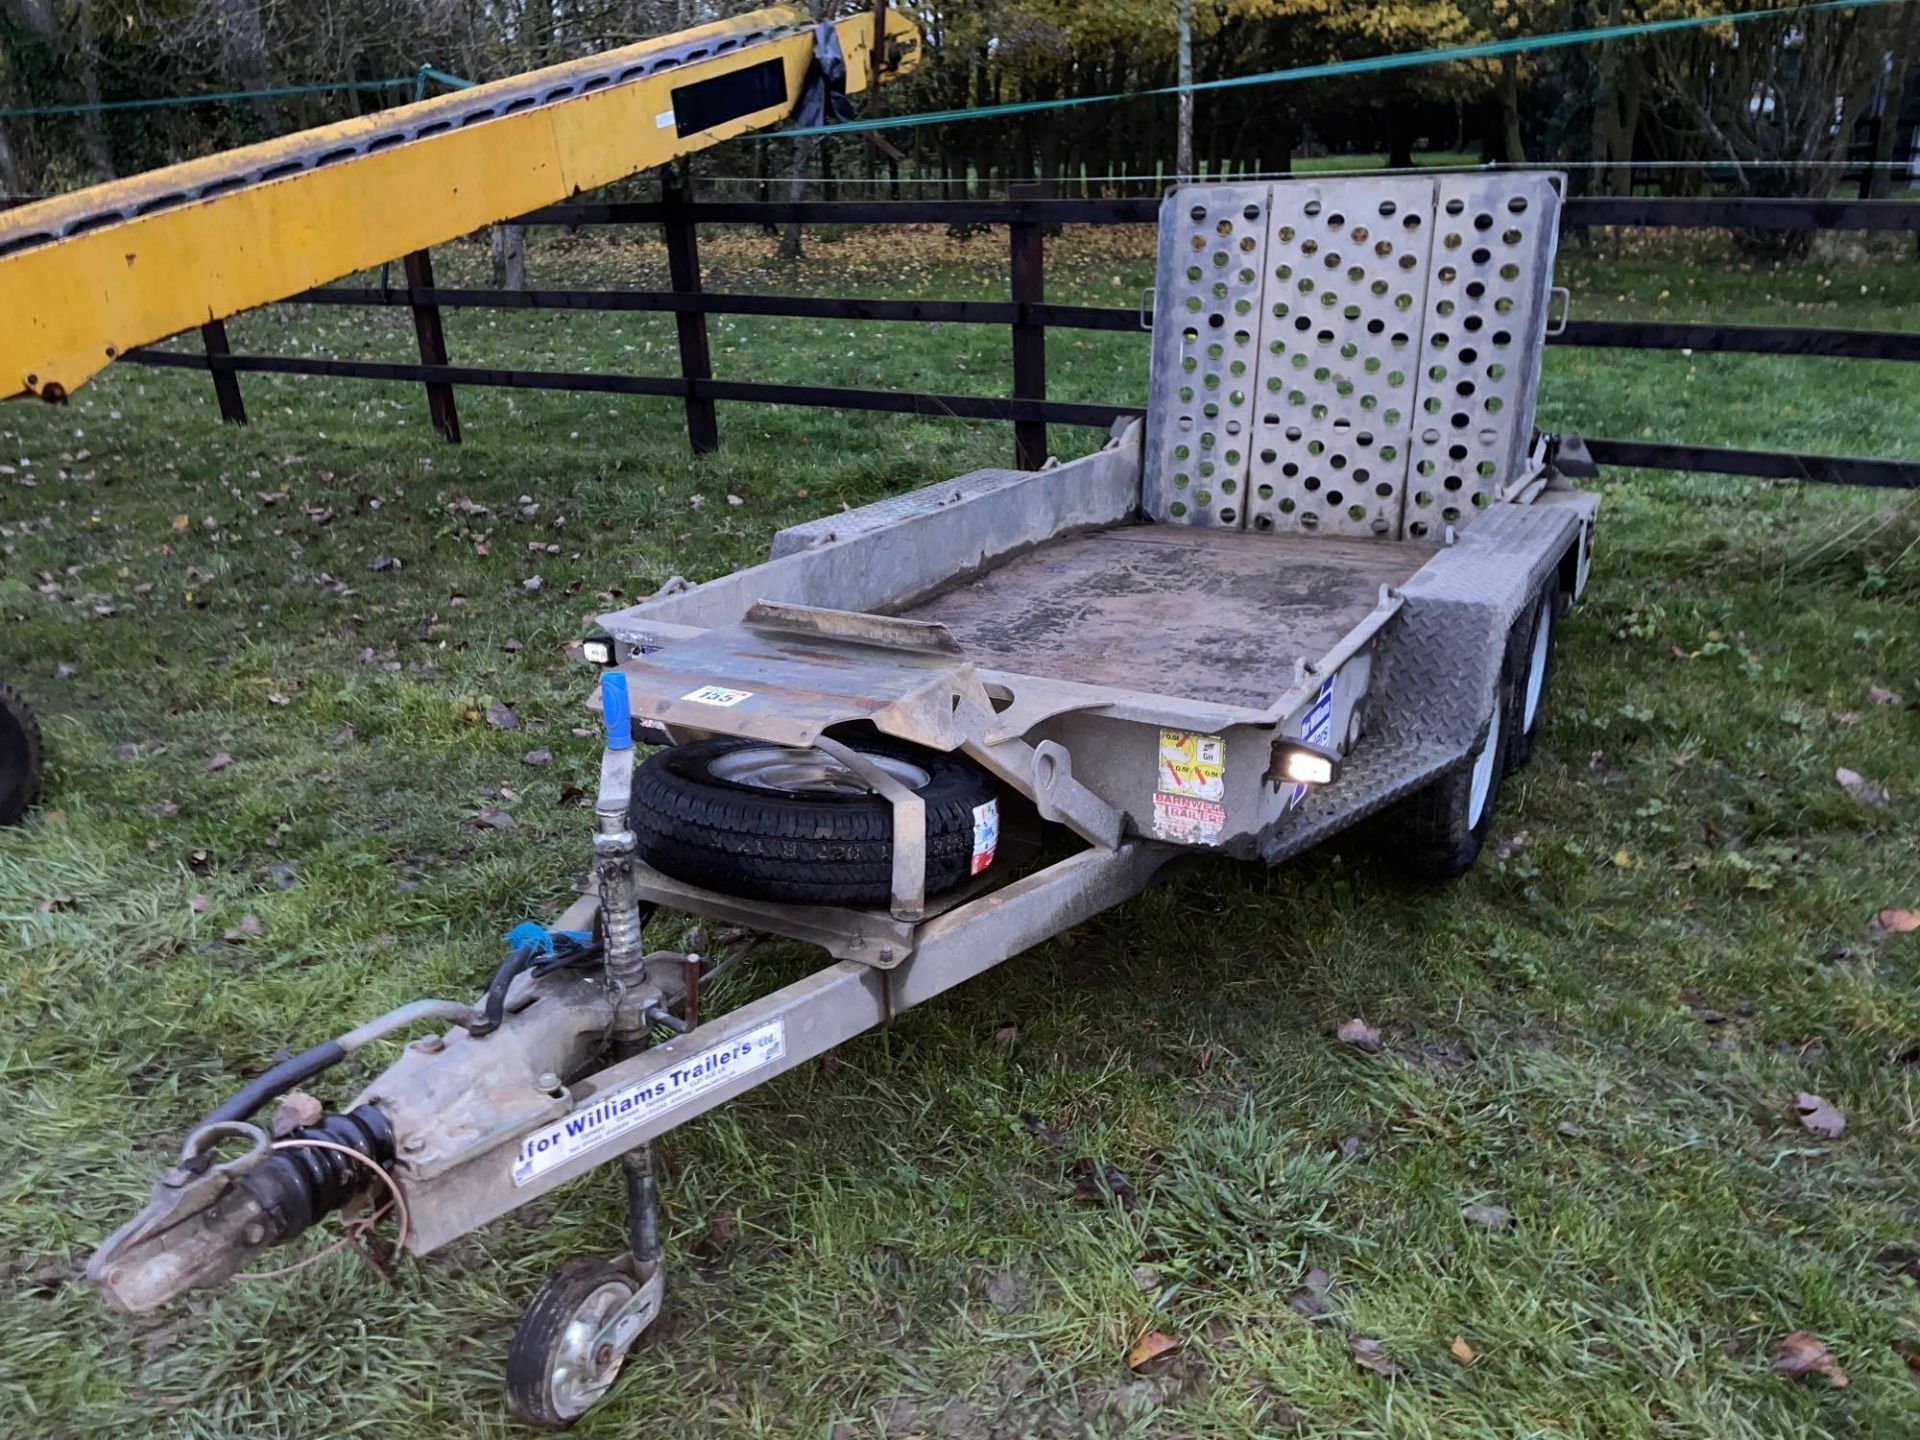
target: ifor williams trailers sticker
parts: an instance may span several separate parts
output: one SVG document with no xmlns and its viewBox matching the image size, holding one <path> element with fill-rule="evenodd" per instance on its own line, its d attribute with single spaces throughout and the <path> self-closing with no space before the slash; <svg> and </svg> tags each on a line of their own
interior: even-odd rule
<svg viewBox="0 0 1920 1440">
<path fill-rule="evenodd" d="M 517 1187 L 688 1103 L 700 1095 L 779 1061 L 784 1055 L 784 1022 L 776 1019 L 643 1079 L 594 1097 L 567 1116 L 525 1137 L 511 1171 Z"/>
</svg>

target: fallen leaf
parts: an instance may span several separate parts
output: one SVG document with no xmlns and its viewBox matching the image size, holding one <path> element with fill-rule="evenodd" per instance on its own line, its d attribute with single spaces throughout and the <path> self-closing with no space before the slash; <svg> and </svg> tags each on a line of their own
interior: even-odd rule
<svg viewBox="0 0 1920 1440">
<path fill-rule="evenodd" d="M 1513 1228 L 1514 1220 L 1510 1211 L 1504 1206 L 1470 1203 L 1462 1207 L 1460 1212 L 1463 1219 L 1491 1230 L 1505 1231 Z"/>
<path fill-rule="evenodd" d="M 1146 1333 L 1128 1352 L 1126 1363 L 1129 1369 L 1137 1370 L 1154 1360 L 1179 1349 L 1179 1341 L 1161 1331 L 1155 1330 Z"/>
<path fill-rule="evenodd" d="M 1074 1160 L 1068 1168 L 1068 1173 L 1076 1178 L 1076 1184 L 1068 1198 L 1074 1202 L 1099 1205 L 1116 1204 L 1123 1210 L 1130 1211 L 1136 1206 L 1137 1194 L 1129 1177 L 1117 1167 L 1085 1157 Z"/>
<path fill-rule="evenodd" d="M 1889 907 L 1878 911 L 1874 922 L 1883 933 L 1906 934 L 1920 931 L 1920 911 L 1902 907 Z"/>
<path fill-rule="evenodd" d="M 1402 1367 L 1384 1352 L 1378 1339 L 1351 1332 L 1348 1337 L 1349 1349 L 1355 1363 L 1362 1368 L 1389 1378 L 1397 1377 L 1405 1373 Z"/>
<path fill-rule="evenodd" d="M 274 1112 L 269 1127 L 272 1138 L 283 1139 L 297 1129 L 317 1124 L 325 1110 L 319 1100 L 303 1091 L 296 1089 L 284 1095 Z"/>
<path fill-rule="evenodd" d="M 487 704 L 485 712 L 487 724 L 493 728 L 510 731 L 521 728 L 521 721 L 517 714 L 505 703 L 497 700 L 490 700 Z"/>
<path fill-rule="evenodd" d="M 1016 1020 L 1009 1018 L 1003 1020 L 996 1028 L 993 1035 L 993 1042 L 1003 1048 L 1011 1047 L 1018 1040 L 1019 1028 Z"/>
<path fill-rule="evenodd" d="M 1336 1032 L 1336 1038 L 1369 1054 L 1376 1053 L 1381 1049 L 1381 1036 L 1378 1029 L 1368 1024 L 1361 1018 L 1355 1017 L 1341 1023 Z"/>
<path fill-rule="evenodd" d="M 536 591 L 542 588 L 544 584 L 543 578 L 538 575 L 533 575 L 522 581 L 522 588 L 529 591 Z"/>
<path fill-rule="evenodd" d="M 1562 1120 L 1556 1127 L 1556 1132 L 1564 1137 L 1577 1139 L 1586 1137 L 1587 1130 L 1577 1122 L 1569 1120 Z"/>
<path fill-rule="evenodd" d="M 1885 807 L 1889 802 L 1891 793 L 1885 788 L 1871 783 L 1858 773 L 1843 766 L 1835 771 L 1835 779 L 1848 793 L 1864 803 L 1878 807 Z"/>
<path fill-rule="evenodd" d="M 1335 1314 L 1330 1298 L 1331 1277 L 1324 1269 L 1314 1268 L 1305 1273 L 1302 1285 L 1290 1294 L 1287 1301 L 1290 1308 L 1303 1317 L 1311 1320 Z"/>
<path fill-rule="evenodd" d="M 1872 1256 L 1875 1263 L 1888 1267 L 1896 1275 L 1905 1276 L 1920 1283 L 1920 1246 L 1893 1245 L 1881 1249 Z"/>
<path fill-rule="evenodd" d="M 502 830 L 515 827 L 515 822 L 511 814 L 497 806 L 488 805 L 481 807 L 472 822 L 475 828 Z"/>
<path fill-rule="evenodd" d="M 1810 1092 L 1800 1092 L 1795 1095 L 1794 1107 L 1802 1126 L 1811 1133 L 1826 1139 L 1836 1139 L 1845 1132 L 1847 1122 L 1844 1115 L 1827 1100 Z"/>
<path fill-rule="evenodd" d="M 1064 1153 L 1072 1147 L 1072 1140 L 1070 1136 L 1052 1127 L 1035 1114 L 1028 1112 L 1021 1115 L 1022 1127 L 1047 1149 L 1057 1153 Z"/>
<path fill-rule="evenodd" d="M 37 908 L 38 912 L 44 914 L 77 908 L 78 903 L 73 896 L 65 893 L 59 893 L 39 901 Z"/>
<path fill-rule="evenodd" d="M 171 520 L 171 528 L 177 532 L 185 531 L 190 523 L 190 517 L 186 514 L 178 514 Z"/>
<path fill-rule="evenodd" d="M 1148 1265 L 1136 1265 L 1130 1272 L 1132 1280 L 1142 1292 L 1151 1293 L 1158 1291 L 1164 1284 L 1164 1275 L 1157 1269 Z"/>
<path fill-rule="evenodd" d="M 1833 1388 L 1843 1388 L 1849 1383 L 1845 1372 L 1833 1358 L 1824 1343 L 1806 1331 L 1795 1331 L 1776 1342 L 1771 1353 L 1771 1367 L 1775 1372 L 1796 1380 L 1803 1380 L 1814 1373 L 1823 1376 Z"/>
<path fill-rule="evenodd" d="M 177 813 L 180 807 L 170 800 L 163 800 L 143 804 L 138 808 L 143 817 L 151 819 L 164 818 Z"/>
<path fill-rule="evenodd" d="M 242 918 L 237 926 L 227 929 L 222 936 L 230 944 L 249 938 L 256 938 L 263 934 L 263 925 L 257 916 L 249 911 Z"/>
<path fill-rule="evenodd" d="M 1449 1351 L 1457 1361 L 1464 1365 L 1473 1365 L 1478 1358 L 1477 1353 L 1469 1343 L 1462 1336 L 1456 1335 L 1450 1343 Z"/>
<path fill-rule="evenodd" d="M 522 758 L 522 764 L 534 767 L 542 767 L 550 764 L 553 758 L 551 750 L 544 748 L 536 748 L 525 753 Z"/>
<path fill-rule="evenodd" d="M 204 894 L 196 894 L 191 896 L 188 903 L 190 910 L 196 913 L 203 913 L 211 907 L 211 898 Z"/>
<path fill-rule="evenodd" d="M 706 1234 L 693 1247 L 695 1253 L 708 1260 L 719 1259 L 731 1244 L 736 1228 L 736 1211 L 730 1207 L 721 1207 L 712 1214 Z"/>
<path fill-rule="evenodd" d="M 1867 691 L 1867 697 L 1870 703 L 1898 708 L 1904 703 L 1902 696 L 1896 692 L 1876 684 L 1870 684 Z"/>
<path fill-rule="evenodd" d="M 208 772 L 220 771 L 233 763 L 233 757 L 230 753 L 222 751 L 217 753 L 209 759 L 205 767 Z"/>
<path fill-rule="evenodd" d="M 270 704 L 284 707 L 291 703 L 290 697 L 282 693 L 272 692 L 267 697 Z"/>
<path fill-rule="evenodd" d="M 1337 1145 L 1337 1151 L 1343 1159 L 1352 1160 L 1358 1159 L 1363 1153 L 1363 1141 L 1359 1135 L 1349 1135 L 1342 1138 Z"/>
<path fill-rule="evenodd" d="M 397 571 L 402 568 L 403 563 L 399 558 L 388 555 L 377 555 L 370 564 L 370 569 L 375 572 Z"/>
</svg>

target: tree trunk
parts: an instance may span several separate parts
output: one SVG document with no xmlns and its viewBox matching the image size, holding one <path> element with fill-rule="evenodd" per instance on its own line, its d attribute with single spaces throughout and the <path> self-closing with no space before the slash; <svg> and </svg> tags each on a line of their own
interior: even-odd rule
<svg viewBox="0 0 1920 1440">
<path fill-rule="evenodd" d="M 1596 68 L 1591 154 L 1595 162 L 1608 162 L 1614 160 L 1618 121 L 1618 97 L 1619 41 L 1602 41 Z M 1603 26 L 1619 26 L 1624 12 L 1624 0 L 1608 0 Z M 1610 177 L 1598 188 L 1610 190 Z"/>
<path fill-rule="evenodd" d="M 82 95 L 87 106 L 98 107 L 102 98 L 100 83 L 94 7 L 92 3 L 83 3 L 80 12 L 77 62 Z M 89 164 L 101 180 L 117 179 L 117 171 L 99 110 L 93 107 L 77 116 L 83 150 Z"/>
<path fill-rule="evenodd" d="M 495 224 L 491 230 L 492 281 L 494 288 L 518 291 L 526 289 L 525 228 L 517 224 Z"/>
<path fill-rule="evenodd" d="M 1891 186 L 1893 153 L 1901 131 L 1900 116 L 1908 74 L 1913 63 L 1916 34 L 1916 15 L 1920 13 L 1920 6 L 1908 4 L 1902 6 L 1889 47 L 1891 64 L 1886 79 L 1882 111 L 1876 125 L 1868 181 L 1862 192 L 1876 198 L 1886 198 Z"/>
<path fill-rule="evenodd" d="M 4 125 L 0 125 L 0 199 L 17 196 L 23 189 L 18 162 Z"/>
<path fill-rule="evenodd" d="M 807 176 L 816 159 L 821 136 L 803 136 L 795 146 L 789 199 L 796 204 L 805 198 Z M 797 220 L 787 224 L 777 251 L 780 259 L 794 261 L 804 258 L 802 226 Z"/>
<path fill-rule="evenodd" d="M 1526 160 L 1520 110 L 1520 93 L 1517 56 L 1509 54 L 1502 57 L 1499 95 L 1503 122 L 1504 160 L 1510 164 L 1524 164 Z"/>
<path fill-rule="evenodd" d="M 268 88 L 271 81 L 264 30 L 257 0 L 217 0 L 215 11 L 218 22 L 222 68 L 233 88 L 258 91 Z M 248 102 L 257 134 L 247 138 L 262 139 L 278 135 L 284 128 L 279 107 L 270 97 L 257 96 Z"/>
<path fill-rule="evenodd" d="M 755 141 L 756 191 L 756 198 L 763 203 L 773 200 L 768 141 L 762 138 Z M 761 229 L 763 235 L 774 237 L 780 233 L 778 227 L 764 222 Z"/>
<path fill-rule="evenodd" d="M 1407 96 L 1401 95 L 1388 101 L 1388 128 L 1389 150 L 1387 164 L 1389 169 L 1409 170 L 1415 167 L 1412 149 L 1413 136 Z"/>
<path fill-rule="evenodd" d="M 1633 192 L 1634 161 L 1645 86 L 1645 70 L 1636 58 L 1629 57 L 1624 65 L 1623 101 L 1618 128 L 1620 146 L 1611 175 L 1613 195 L 1630 196 Z"/>
<path fill-rule="evenodd" d="M 1179 0 L 1176 16 L 1177 83 L 1180 88 L 1177 101 L 1176 171 L 1178 180 L 1190 180 L 1194 174 L 1194 147 L 1193 142 L 1194 98 L 1190 88 L 1193 82 L 1192 59 L 1192 0 Z"/>
<path fill-rule="evenodd" d="M 1283 105 L 1279 119 L 1272 133 L 1272 143 L 1277 146 L 1277 153 L 1272 157 L 1270 168 L 1273 174 L 1292 174 L 1294 152 L 1299 140 L 1299 125 L 1290 105 Z"/>
</svg>

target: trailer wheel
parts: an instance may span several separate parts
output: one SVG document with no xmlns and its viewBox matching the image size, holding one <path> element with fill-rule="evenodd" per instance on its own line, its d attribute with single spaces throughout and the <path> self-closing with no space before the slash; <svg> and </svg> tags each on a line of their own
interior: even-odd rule
<svg viewBox="0 0 1920 1440">
<path fill-rule="evenodd" d="M 547 1430 L 564 1430 L 609 1393 L 640 1330 L 628 1335 L 616 1333 L 618 1315 L 634 1298 L 641 1287 L 615 1265 L 597 1257 L 581 1257 L 568 1261 L 541 1286 L 517 1327 L 507 1361 L 505 1387 L 510 1408 L 529 1423 Z"/>
<path fill-rule="evenodd" d="M 890 803 L 823 751 L 724 737 L 680 745 L 652 755 L 635 773 L 630 823 L 643 861 L 673 878 L 728 894 L 790 903 L 883 906 L 891 900 L 893 814 Z M 971 761 L 869 734 L 839 737 L 842 743 L 870 757 L 924 800 L 927 834 L 926 890 L 929 895 L 953 888 L 991 864 L 998 835 L 998 804 L 993 780 Z"/>
<path fill-rule="evenodd" d="M 1548 690 L 1554 666 L 1561 592 L 1557 571 L 1547 577 L 1529 610 L 1522 615 L 1510 637 L 1506 673 L 1510 678 L 1506 722 L 1508 736 L 1504 769 L 1509 774 L 1529 763 L 1545 716 Z"/>
<path fill-rule="evenodd" d="M 23 697 L 9 685 L 0 682 L 0 825 L 16 824 L 39 797 L 42 785 L 44 760 L 41 731 L 36 718 Z"/>
<path fill-rule="evenodd" d="M 1481 742 L 1466 762 L 1389 810 L 1375 833 L 1386 837 L 1383 846 L 1403 870 L 1419 879 L 1446 880 L 1464 874 L 1477 860 L 1491 827 L 1500 792 L 1506 743 L 1505 696 L 1504 692 L 1496 701 Z"/>
</svg>

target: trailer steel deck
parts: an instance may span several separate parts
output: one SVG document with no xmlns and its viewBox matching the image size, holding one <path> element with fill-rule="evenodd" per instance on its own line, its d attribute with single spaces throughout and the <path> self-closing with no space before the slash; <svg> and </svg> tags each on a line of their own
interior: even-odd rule
<svg viewBox="0 0 1920 1440">
<path fill-rule="evenodd" d="M 1056 540 L 897 613 L 945 626 L 964 652 L 985 667 L 1124 689 L 1154 688 L 1206 702 L 1265 710 L 1291 687 L 1298 661 L 1313 662 L 1330 652 L 1378 606 L 1382 588 L 1402 586 L 1434 553 L 1431 546 L 1136 524 Z"/>
</svg>

